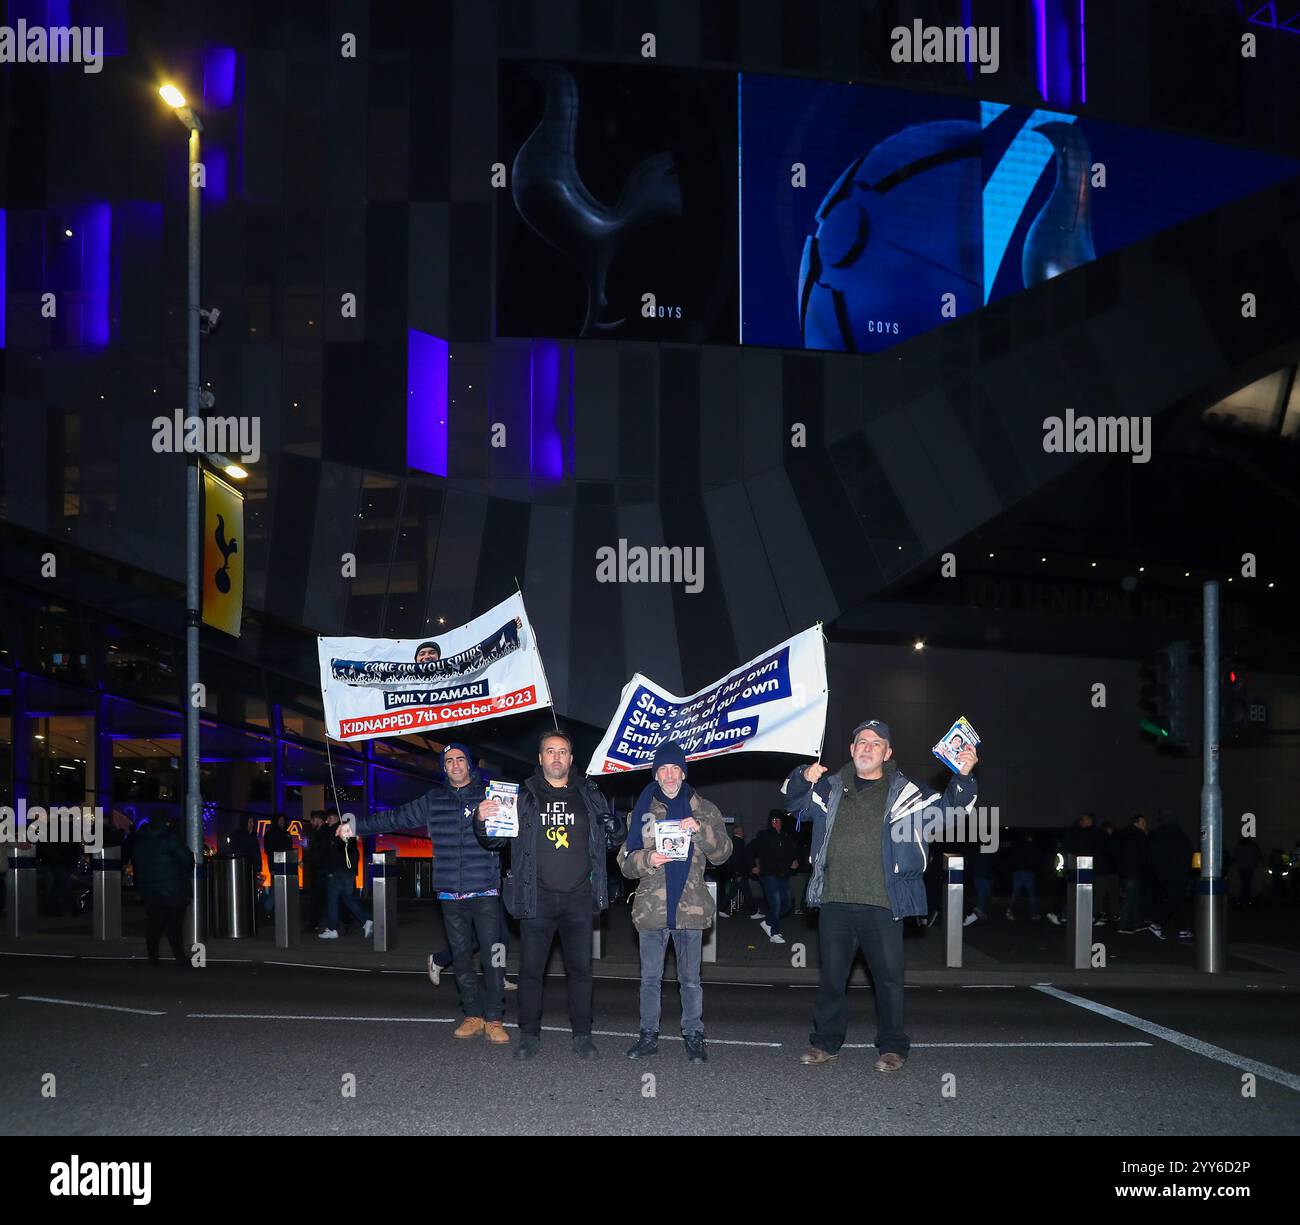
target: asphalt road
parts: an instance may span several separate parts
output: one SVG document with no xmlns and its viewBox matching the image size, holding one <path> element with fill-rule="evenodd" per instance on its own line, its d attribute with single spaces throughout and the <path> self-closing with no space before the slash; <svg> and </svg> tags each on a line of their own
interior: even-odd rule
<svg viewBox="0 0 1300 1225">
<path fill-rule="evenodd" d="M 1058 995 L 1037 987 L 908 987 L 908 1027 L 914 1046 L 904 1071 L 889 1076 L 872 1071 L 874 1016 L 870 989 L 854 988 L 849 1047 L 829 1066 L 803 1068 L 813 990 L 808 986 L 709 983 L 706 988 L 709 1064 L 690 1066 L 679 1039 L 663 1040 L 658 1057 L 636 1064 L 622 1057 L 636 1034 L 636 982 L 601 978 L 596 987 L 596 1031 L 603 1058 L 585 1063 L 570 1052 L 562 980 L 549 979 L 542 1055 L 530 1065 L 513 1061 L 512 1050 L 451 1037 L 460 1016 L 451 979 L 435 990 L 420 972 L 222 963 L 187 972 L 142 961 L 0 955 L 0 1032 L 8 1055 L 0 1072 L 0 1132 L 19 1135 L 588 1133 L 593 1134 L 728 1134 L 1287 1135 L 1300 1135 L 1300 991 L 1293 984 L 1198 992 L 1110 985 Z M 665 1035 L 676 1033 L 677 988 L 665 987 Z M 1242 1094 L 1246 1074 L 1255 1076 L 1254 1097 Z M 346 1076 L 355 1077 L 355 1097 L 343 1095 Z M 54 1097 L 41 1092 L 53 1073 Z"/>
</svg>

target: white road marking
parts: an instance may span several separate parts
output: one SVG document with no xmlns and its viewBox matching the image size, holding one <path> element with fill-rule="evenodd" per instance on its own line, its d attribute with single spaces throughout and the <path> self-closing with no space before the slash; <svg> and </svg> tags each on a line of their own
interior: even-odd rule
<svg viewBox="0 0 1300 1225">
<path fill-rule="evenodd" d="M 1036 1042 L 1030 1041 L 1022 1042 L 1009 1041 L 1005 1042 L 960 1042 L 914 1043 L 910 1044 L 911 1049 L 960 1048 L 980 1049 L 999 1048 L 1146 1048 L 1153 1047 L 1152 1043 L 1140 1041 L 1126 1042 L 1092 1042 L 1082 1041 Z M 845 1044 L 842 1049 L 875 1049 L 875 1044 Z"/>
<path fill-rule="evenodd" d="M 1139 1017 L 1064 991 L 1049 984 L 1037 984 L 1034 989 L 1046 994 L 1162 1039 L 1192 1052 L 1278 1083 L 1300 1093 L 1300 1076 L 1269 1064 L 1241 1056 L 1216 1045 L 1209 1043 Z"/>
<path fill-rule="evenodd" d="M 707 1045 L 722 1045 L 767 1048 L 780 1048 L 783 1044 L 779 1042 L 767 1042 L 720 1039 L 711 1037 L 706 1039 Z M 631 1038 L 640 1037 L 639 1032 L 616 1031 L 593 1031 L 592 1036 Z M 550 1032 L 571 1033 L 569 1027 L 555 1026 L 542 1026 L 542 1030 Z M 681 1037 L 669 1035 L 660 1035 L 660 1041 L 685 1041 Z M 507 1028 L 517 1028 L 516 1025 L 507 1023 Z"/>
<path fill-rule="evenodd" d="M 457 1024 L 461 1018 L 442 1018 L 378 1016 L 360 1016 L 272 1014 L 186 1013 L 188 1019 L 250 1019 L 254 1020 L 334 1022 L 347 1021 L 393 1023 L 412 1023 Z"/>
<path fill-rule="evenodd" d="M 81 959 L 86 960 L 146 960 L 145 954 L 139 955 L 112 956 L 108 955 L 81 955 Z"/>
<path fill-rule="evenodd" d="M 62 959 L 74 959 L 76 955 L 70 954 L 61 954 L 26 952 L 0 951 L 0 956 L 38 957 L 42 957 Z"/>
<path fill-rule="evenodd" d="M 961 989 L 1014 989 L 1015 984 L 963 984 Z"/>
<path fill-rule="evenodd" d="M 267 965 L 290 966 L 300 968 L 310 968 L 360 973 L 370 973 L 370 969 L 341 966 L 325 965 L 314 963 L 301 963 L 268 960 L 261 963 Z"/>
<path fill-rule="evenodd" d="M 166 1015 L 165 1011 L 148 1010 L 102 1004 L 68 1000 L 49 997 L 25 996 L 18 996 L 20 1000 L 113 1011 L 142 1015 L 159 1016 Z"/>
</svg>

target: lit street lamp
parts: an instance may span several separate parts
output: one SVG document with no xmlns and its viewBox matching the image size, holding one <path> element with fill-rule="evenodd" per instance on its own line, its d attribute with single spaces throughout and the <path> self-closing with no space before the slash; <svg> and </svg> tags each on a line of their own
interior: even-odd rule
<svg viewBox="0 0 1300 1225">
<path fill-rule="evenodd" d="M 186 841 L 195 858 L 191 895 L 192 915 L 187 931 L 190 948 L 206 939 L 206 884 L 199 763 L 200 711 L 195 699 L 199 676 L 200 579 L 201 551 L 200 493 L 201 469 L 198 453 L 187 453 L 186 484 L 186 659 L 184 704 L 186 737 L 185 754 L 185 815 Z M 186 419 L 199 416 L 200 274 L 200 190 L 196 168 L 199 164 L 201 121 L 180 91 L 169 83 L 160 88 L 159 93 L 188 130 L 188 287 L 186 389 Z"/>
</svg>

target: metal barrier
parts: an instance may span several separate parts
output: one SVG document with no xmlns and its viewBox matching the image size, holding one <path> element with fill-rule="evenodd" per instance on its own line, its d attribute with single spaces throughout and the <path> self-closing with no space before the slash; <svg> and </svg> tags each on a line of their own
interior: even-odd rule
<svg viewBox="0 0 1300 1225">
<path fill-rule="evenodd" d="M 18 844 L 8 847 L 7 872 L 8 912 L 7 931 L 12 938 L 35 934 L 37 918 L 37 865 L 35 848 L 27 844 Z"/>
<path fill-rule="evenodd" d="M 605 917 L 608 911 L 604 912 L 593 913 L 592 924 L 592 952 L 593 960 L 603 959 L 605 946 Z"/>
<path fill-rule="evenodd" d="M 121 847 L 116 846 L 102 848 L 91 855 L 92 887 L 93 939 L 97 941 L 107 941 L 122 938 L 122 910 L 121 901 L 122 879 Z"/>
<path fill-rule="evenodd" d="M 397 948 L 397 907 L 399 884 L 398 854 L 395 850 L 374 851 L 371 856 L 371 870 L 373 917 L 373 947 L 376 952 L 389 952 Z"/>
<path fill-rule="evenodd" d="M 963 963 L 964 895 L 964 855 L 945 854 L 945 884 L 943 902 L 943 921 L 945 956 L 945 968 L 961 968 Z"/>
<path fill-rule="evenodd" d="M 1066 863 L 1067 928 L 1068 961 L 1073 969 L 1092 969 L 1093 885 L 1093 857 L 1089 855 L 1068 855 Z"/>
<path fill-rule="evenodd" d="M 276 947 L 286 949 L 297 945 L 300 939 L 301 919 L 298 874 L 298 852 L 294 850 L 273 852 L 271 865 Z"/>
</svg>

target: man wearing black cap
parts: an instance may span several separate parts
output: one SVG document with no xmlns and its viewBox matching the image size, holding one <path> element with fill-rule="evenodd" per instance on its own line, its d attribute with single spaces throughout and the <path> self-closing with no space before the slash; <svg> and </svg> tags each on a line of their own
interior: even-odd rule
<svg viewBox="0 0 1300 1225">
<path fill-rule="evenodd" d="M 924 811 L 931 806 L 969 810 L 978 795 L 975 780 L 970 777 L 978 756 L 969 744 L 956 755 L 961 773 L 954 775 L 942 796 L 910 781 L 893 763 L 889 725 L 874 719 L 859 724 L 852 732 L 849 763 L 832 775 L 822 763 L 794 769 L 782 787 L 787 811 L 815 820 L 812 844 L 813 869 L 805 906 L 819 908 L 820 984 L 814 1007 L 810 1049 L 800 1058 L 804 1065 L 820 1065 L 836 1058 L 847 1034 L 848 1010 L 847 984 L 857 949 L 863 950 L 874 985 L 877 1015 L 877 1071 L 888 1072 L 902 1068 L 910 1046 L 904 1027 L 903 918 L 927 913 L 923 876 L 928 858 L 922 835 Z"/>
<path fill-rule="evenodd" d="M 442 763 L 446 780 L 412 802 L 383 812 L 352 818 L 355 831 L 361 835 L 424 828 L 433 845 L 433 886 L 440 904 L 465 1018 L 453 1035 L 459 1039 L 485 1035 L 489 1043 L 505 1046 L 510 1040 L 504 1029 L 504 943 L 500 914 L 500 869 L 498 852 L 481 846 L 473 823 L 486 790 L 469 751 L 463 745 L 452 743 L 443 748 Z M 483 988 L 474 967 L 473 955 L 476 934 L 482 964 Z"/>
<path fill-rule="evenodd" d="M 713 923 L 716 907 L 703 878 L 706 863 L 716 867 L 731 856 L 732 846 L 721 811 L 686 783 L 687 763 L 681 745 L 670 740 L 657 748 L 653 761 L 653 779 L 643 790 L 631 814 L 627 841 L 617 857 L 624 876 L 638 881 L 631 915 L 638 933 L 641 970 L 639 1041 L 626 1053 L 634 1060 L 657 1053 L 664 961 L 669 938 L 673 941 L 682 1006 L 681 1028 L 689 1062 L 705 1063 L 701 969 L 703 930 Z M 675 859 L 657 850 L 656 823 L 678 822 L 691 839 L 684 859 Z"/>
</svg>

